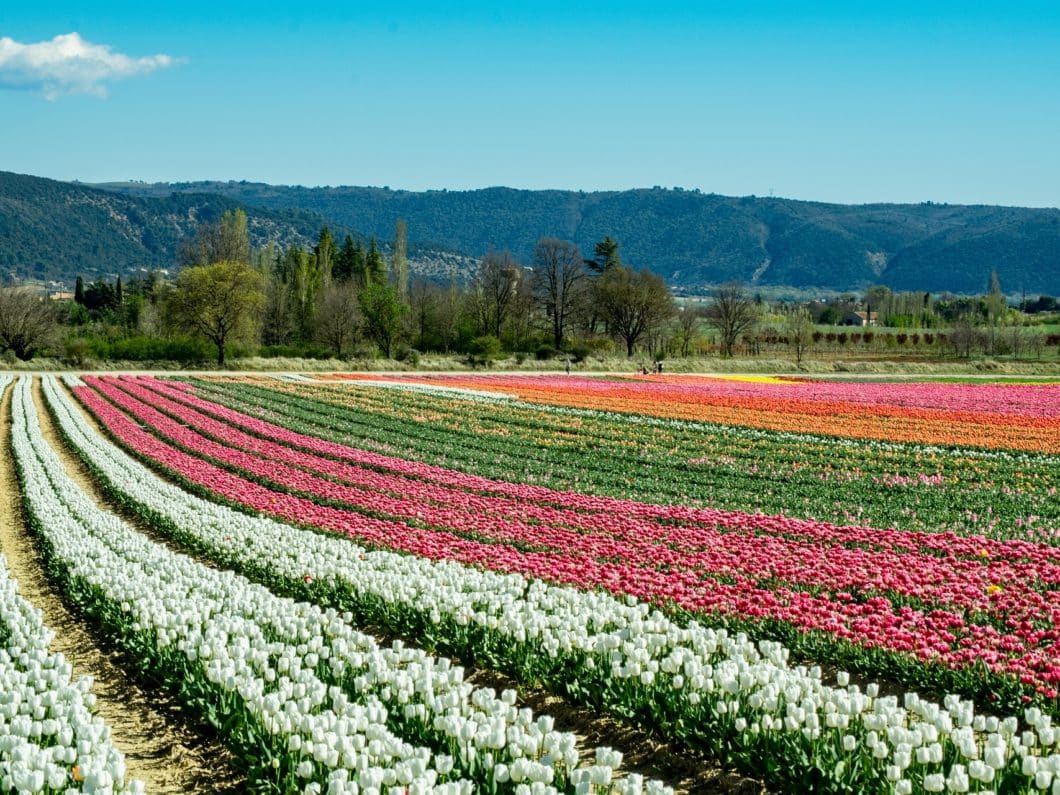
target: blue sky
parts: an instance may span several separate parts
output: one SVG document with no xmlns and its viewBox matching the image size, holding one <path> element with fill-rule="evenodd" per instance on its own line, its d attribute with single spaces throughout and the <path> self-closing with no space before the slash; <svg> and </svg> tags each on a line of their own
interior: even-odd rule
<svg viewBox="0 0 1060 795">
<path fill-rule="evenodd" d="M 625 2 L 453 3 L 309 3 L 282 5 L 242 2 L 61 2 L 18 0 L 0 5 L 0 169 L 80 181 L 234 179 L 308 185 L 382 185 L 411 189 L 509 186 L 530 188 L 615 189 L 663 185 L 735 195 L 757 194 L 842 202 L 905 201 L 1060 206 L 1060 3 L 958 3 Z M 58 57 L 54 37 L 72 33 L 78 59 Z"/>
</svg>

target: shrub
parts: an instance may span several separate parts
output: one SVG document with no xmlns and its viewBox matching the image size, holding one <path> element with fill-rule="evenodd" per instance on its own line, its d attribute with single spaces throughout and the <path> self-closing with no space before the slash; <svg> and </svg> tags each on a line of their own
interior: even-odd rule
<svg viewBox="0 0 1060 795">
<path fill-rule="evenodd" d="M 556 355 L 557 351 L 549 345 L 540 345 L 535 351 L 535 358 L 540 361 L 544 361 L 552 358 Z"/>
<path fill-rule="evenodd" d="M 595 337 L 586 341 L 586 345 L 590 348 L 592 354 L 599 355 L 606 355 L 612 353 L 615 348 L 615 344 L 613 340 L 606 337 Z"/>
<path fill-rule="evenodd" d="M 581 363 L 592 353 L 592 349 L 587 344 L 577 344 L 570 348 L 569 353 L 571 358 L 574 363 Z"/>
<path fill-rule="evenodd" d="M 394 357 L 397 361 L 402 362 L 414 367 L 419 364 L 421 355 L 419 351 L 407 345 L 399 345 L 396 350 Z"/>
<path fill-rule="evenodd" d="M 88 340 L 79 337 L 67 340 L 64 346 L 64 361 L 75 366 L 79 367 L 83 366 L 91 351 L 91 347 Z"/>
<path fill-rule="evenodd" d="M 493 361 L 501 356 L 503 349 L 500 341 L 497 337 L 490 335 L 485 335 L 473 338 L 468 346 L 468 362 L 471 366 L 488 365 Z"/>
<path fill-rule="evenodd" d="M 295 344 L 262 346 L 257 354 L 264 358 L 283 358 L 328 359 L 332 357 L 333 351 L 327 346 L 315 343 L 301 345 Z"/>
</svg>

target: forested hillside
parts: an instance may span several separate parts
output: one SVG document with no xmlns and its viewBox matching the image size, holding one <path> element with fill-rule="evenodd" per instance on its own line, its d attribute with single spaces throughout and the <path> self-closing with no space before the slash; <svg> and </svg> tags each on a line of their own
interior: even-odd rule
<svg viewBox="0 0 1060 795">
<path fill-rule="evenodd" d="M 434 243 L 478 256 L 491 247 L 509 250 L 528 263 L 535 243 L 542 235 L 572 239 L 586 251 L 607 234 L 620 241 L 625 261 L 657 270 L 675 286 L 693 290 L 702 285 L 735 279 L 758 284 L 851 289 L 879 283 L 900 290 L 983 292 L 994 269 L 1007 292 L 1060 292 L 1060 210 L 931 204 L 901 205 L 841 205 L 757 197 L 736 198 L 676 189 L 653 189 L 610 192 L 533 191 L 498 188 L 470 191 L 413 192 L 361 187 L 303 188 L 240 182 L 202 182 L 169 184 L 124 183 L 106 186 L 131 195 L 163 197 L 174 193 L 214 193 L 248 204 L 277 209 L 302 208 L 371 235 L 388 238 L 398 217 L 408 219 L 411 240 Z"/>
<path fill-rule="evenodd" d="M 218 193 L 169 191 L 160 196 L 131 196 L 81 185 L 0 171 L 0 282 L 5 278 L 69 281 L 82 274 L 89 282 L 96 277 L 132 273 L 139 269 L 167 269 L 175 264 L 180 243 L 203 224 L 216 222 L 226 211 L 241 208 L 247 213 L 251 243 L 257 247 L 274 240 L 281 248 L 294 244 L 311 246 L 326 223 L 340 240 L 347 232 L 363 240 L 356 229 L 328 219 L 311 210 L 296 208 L 261 208 Z M 412 245 L 409 252 L 412 271 L 443 278 L 454 268 L 463 275 L 472 268 L 469 259 L 454 253 Z M 380 236 L 383 245 L 393 237 L 393 227 Z"/>
<path fill-rule="evenodd" d="M 400 217 L 408 221 L 411 270 L 443 280 L 453 272 L 464 278 L 474 269 L 472 259 L 492 248 L 509 250 L 529 264 L 534 246 L 543 235 L 574 240 L 588 256 L 594 243 L 609 235 L 619 241 L 624 262 L 657 270 L 675 287 L 691 291 L 733 279 L 752 284 L 854 290 L 881 283 L 894 289 L 981 293 L 993 270 L 1008 293 L 1060 293 L 1060 210 L 948 205 L 839 205 L 753 197 L 734 198 L 691 191 L 655 189 L 614 192 L 531 191 L 497 188 L 472 191 L 413 192 L 361 187 L 309 188 L 234 182 L 157 184 L 119 183 L 94 187 L 0 172 L 0 273 L 32 278 L 66 280 L 79 273 L 87 277 L 174 265 L 180 241 L 204 222 L 215 222 L 224 212 L 241 206 L 248 214 L 252 243 L 310 244 L 325 223 L 340 237 L 348 232 L 363 240 L 375 236 L 385 248 Z"/>
</svg>

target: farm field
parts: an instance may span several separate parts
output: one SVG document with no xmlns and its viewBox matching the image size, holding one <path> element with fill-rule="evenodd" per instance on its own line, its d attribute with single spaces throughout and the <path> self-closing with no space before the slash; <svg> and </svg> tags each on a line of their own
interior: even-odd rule
<svg viewBox="0 0 1060 795">
<path fill-rule="evenodd" d="M 1060 655 L 1054 648 L 1060 633 L 1060 385 L 824 382 L 773 378 L 506 376 L 218 376 L 85 376 L 0 378 L 12 430 L 3 443 L 16 467 L 27 531 L 37 539 L 50 577 L 85 617 L 218 734 L 256 789 L 281 792 L 624 792 L 707 791 L 704 779 L 677 781 L 674 769 L 641 768 L 605 742 L 594 744 L 524 706 L 523 691 L 546 691 L 553 705 L 586 709 L 645 734 L 674 754 L 739 774 L 710 780 L 711 790 L 836 793 L 1060 791 Z M 0 710 L 0 774 L 4 788 L 56 792 L 109 776 L 113 790 L 139 789 L 95 717 L 94 742 L 77 743 L 56 718 L 20 717 L 49 709 L 70 686 L 25 661 L 24 644 L 47 654 L 46 629 L 20 630 L 17 617 L 32 614 L 11 587 L 0 612 L 0 659 L 41 692 Z M 465 675 L 465 666 L 512 684 L 501 692 Z M 99 500 L 68 474 L 71 460 L 86 471 Z"/>
</svg>

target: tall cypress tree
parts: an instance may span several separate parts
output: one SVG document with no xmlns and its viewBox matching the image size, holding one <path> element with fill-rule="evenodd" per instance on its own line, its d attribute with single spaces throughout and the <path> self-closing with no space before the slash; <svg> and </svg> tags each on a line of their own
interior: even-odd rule
<svg viewBox="0 0 1060 795">
<path fill-rule="evenodd" d="M 82 276 L 78 275 L 76 279 L 74 297 L 74 299 L 77 304 L 84 305 L 85 301 L 85 297 L 84 282 Z"/>
<path fill-rule="evenodd" d="M 386 263 L 374 237 L 370 241 L 369 249 L 365 259 L 365 267 L 366 283 L 381 285 L 386 283 Z"/>
</svg>

